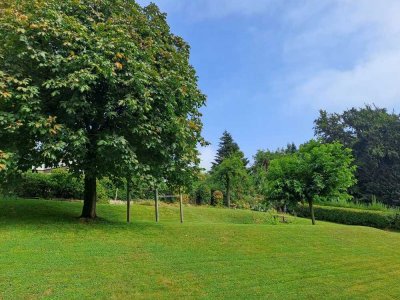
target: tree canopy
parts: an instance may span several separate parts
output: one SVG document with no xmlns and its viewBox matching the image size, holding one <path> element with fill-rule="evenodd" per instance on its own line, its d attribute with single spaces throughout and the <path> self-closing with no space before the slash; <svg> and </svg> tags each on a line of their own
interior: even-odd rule
<svg viewBox="0 0 400 300">
<path fill-rule="evenodd" d="M 312 223 L 315 224 L 313 204 L 317 197 L 321 198 L 331 198 L 348 197 L 347 191 L 355 182 L 354 176 L 355 168 L 350 149 L 344 148 L 339 142 L 323 144 L 313 140 L 301 146 L 298 153 L 290 154 L 280 157 L 271 161 L 267 174 L 266 183 L 265 194 L 268 200 L 273 201 L 280 201 L 291 204 L 301 201 L 305 201 L 309 204 Z"/>
<path fill-rule="evenodd" d="M 249 180 L 247 171 L 245 166 L 243 162 L 243 158 L 239 153 L 235 153 L 230 156 L 225 158 L 220 164 L 215 167 L 212 173 L 212 177 L 215 182 L 220 182 L 225 190 L 225 205 L 229 207 L 231 206 L 231 194 L 232 190 L 240 186 L 246 186 Z"/>
<path fill-rule="evenodd" d="M 347 147 L 352 149 L 358 169 L 356 175 L 358 183 L 352 192 L 359 199 L 370 201 L 371 197 L 375 196 L 380 200 L 389 204 L 394 204 L 396 200 L 400 200 L 400 116 L 394 113 L 390 113 L 385 109 L 371 106 L 367 106 L 359 109 L 353 108 L 340 114 L 329 114 L 325 111 L 321 111 L 319 117 L 315 122 L 315 132 L 318 137 L 322 138 L 324 142 L 339 141 Z"/>
<path fill-rule="evenodd" d="M 198 161 L 197 145 L 204 142 L 201 136 L 202 126 L 199 109 L 205 102 L 205 97 L 198 88 L 196 72 L 189 62 L 189 46 L 183 39 L 171 33 L 164 14 L 153 4 L 143 8 L 133 1 L 115 0 L 72 0 L 24 1 L 3 0 L 0 5 L 0 79 L 0 153 L 12 152 L 19 170 L 27 170 L 37 165 L 58 166 L 60 161 L 76 174 L 85 174 L 85 201 L 82 217 L 95 217 L 96 179 L 105 176 L 113 178 L 128 178 L 133 176 L 152 177 L 182 184 Z"/>
<path fill-rule="evenodd" d="M 253 178 L 255 187 L 258 192 L 262 192 L 262 190 L 265 184 L 266 173 L 268 170 L 270 162 L 274 159 L 279 158 L 286 155 L 296 153 L 298 149 L 294 143 L 288 143 L 286 148 L 280 148 L 274 151 L 268 150 L 258 150 L 256 154 L 253 158 L 254 162 L 250 169 L 250 172 Z"/>
</svg>

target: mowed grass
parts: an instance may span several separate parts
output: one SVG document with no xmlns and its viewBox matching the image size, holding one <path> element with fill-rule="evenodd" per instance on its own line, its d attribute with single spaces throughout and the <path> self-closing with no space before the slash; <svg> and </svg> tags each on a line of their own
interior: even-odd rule
<svg viewBox="0 0 400 300">
<path fill-rule="evenodd" d="M 316 226 L 311 226 L 309 220 L 293 219 L 291 224 L 268 225 L 266 214 L 248 211 L 192 207 L 185 207 L 185 224 L 179 224 L 179 208 L 172 206 L 161 206 L 161 223 L 155 224 L 153 220 L 154 208 L 150 206 L 134 204 L 132 210 L 134 223 L 128 225 L 124 222 L 125 206 L 99 205 L 98 213 L 101 218 L 95 222 L 83 223 L 78 218 L 82 203 L 59 202 L 32 200 L 0 200 L 0 299 L 234 299 L 398 299 L 400 295 L 400 234 L 371 228 L 339 225 L 319 222 Z"/>
</svg>

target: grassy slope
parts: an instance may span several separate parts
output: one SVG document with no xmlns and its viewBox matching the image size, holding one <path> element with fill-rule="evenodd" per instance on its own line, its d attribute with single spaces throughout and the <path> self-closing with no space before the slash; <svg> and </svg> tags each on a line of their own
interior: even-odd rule
<svg viewBox="0 0 400 300">
<path fill-rule="evenodd" d="M 134 224 L 124 225 L 124 207 L 100 205 L 99 213 L 105 219 L 89 224 L 81 223 L 75 218 L 79 213 L 82 204 L 30 200 L 0 201 L 0 299 L 31 298 L 66 298 L 71 299 L 94 298 L 98 299 L 183 298 L 228 298 L 319 299 L 323 298 L 344 299 L 385 299 L 397 298 L 400 293 L 398 282 L 400 274 L 400 234 L 368 228 L 322 223 L 313 227 L 308 220 L 296 219 L 292 224 L 263 225 L 264 215 L 260 213 L 207 208 L 185 208 L 186 224 L 178 224 L 179 213 L 176 207 L 161 207 L 161 224 L 152 223 L 153 210 L 151 206 L 133 205 Z"/>
</svg>

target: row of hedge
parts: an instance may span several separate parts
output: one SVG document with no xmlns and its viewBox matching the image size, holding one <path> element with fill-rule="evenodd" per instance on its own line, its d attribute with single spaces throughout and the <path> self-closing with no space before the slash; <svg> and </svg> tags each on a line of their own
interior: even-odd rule
<svg viewBox="0 0 400 300">
<path fill-rule="evenodd" d="M 75 176 L 63 168 L 53 170 L 49 173 L 39 173 L 27 172 L 14 177 L 6 182 L 0 182 L 0 194 L 25 198 L 60 199 L 83 199 L 84 189 L 84 185 L 83 178 Z M 97 181 L 97 195 L 98 201 L 104 202 L 111 199 L 126 200 L 126 182 L 124 179 L 118 186 L 108 178 L 104 178 Z M 141 186 L 134 182 L 132 193 L 132 199 L 152 199 L 154 196 L 154 191 L 143 183 Z M 159 195 L 168 194 L 177 194 L 163 186 L 159 191 Z M 174 198 L 162 199 L 164 201 L 172 202 L 176 201 L 178 197 Z M 192 200 L 196 200 L 196 194 Z M 219 201 L 222 202 L 222 195 Z"/>
<path fill-rule="evenodd" d="M 400 214 L 395 212 L 389 212 L 357 209 L 325 206 L 314 206 L 314 213 L 317 220 L 319 220 L 337 223 L 351 225 L 367 226 L 382 229 L 387 229 L 400 230 Z M 308 206 L 300 206 L 296 211 L 297 216 L 310 218 L 310 214 Z"/>
<path fill-rule="evenodd" d="M 20 177 L 15 179 L 6 186 L 2 186 L 3 193 L 8 194 L 12 194 L 19 197 L 28 198 L 41 198 L 48 199 L 52 198 L 61 199 L 83 199 L 84 186 L 82 178 L 76 177 L 63 169 L 58 169 L 50 173 L 35 173 L 29 172 L 25 173 Z M 102 182 L 97 182 L 97 195 L 98 201 L 106 201 L 110 198 L 107 193 L 107 189 Z"/>
</svg>

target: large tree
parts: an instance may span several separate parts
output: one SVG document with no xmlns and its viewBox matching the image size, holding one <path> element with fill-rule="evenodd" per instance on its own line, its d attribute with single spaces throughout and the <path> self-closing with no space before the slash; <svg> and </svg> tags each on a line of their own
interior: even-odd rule
<svg viewBox="0 0 400 300">
<path fill-rule="evenodd" d="M 326 142 L 339 141 L 347 147 L 351 148 L 355 157 L 358 168 L 356 174 L 358 181 L 356 188 L 352 192 L 357 198 L 366 200 L 370 199 L 372 195 L 376 196 L 380 200 L 393 205 L 394 201 L 400 199 L 400 118 L 398 114 L 388 112 L 384 109 L 371 106 L 367 106 L 359 109 L 353 108 L 340 114 L 335 113 L 329 114 L 325 111 L 321 111 L 319 117 L 315 122 L 315 134 Z"/>
<path fill-rule="evenodd" d="M 117 0 L 36 0 L 3 0 L 0 4 L 0 107 L 0 153 L 12 152 L 19 170 L 26 170 L 39 165 L 55 166 L 62 162 L 70 171 L 84 176 L 85 188 L 82 217 L 91 218 L 96 217 L 96 179 L 105 176 L 113 178 L 130 178 L 134 176 L 149 176 L 182 184 L 187 175 L 198 162 L 197 144 L 203 142 L 199 109 L 205 102 L 205 96 L 198 90 L 196 73 L 189 62 L 189 46 L 179 37 L 171 33 L 164 14 L 153 4 L 143 8 L 133 1 Z"/>
<path fill-rule="evenodd" d="M 223 160 L 220 164 L 215 167 L 212 173 L 212 177 L 214 180 L 214 182 L 219 182 L 225 190 L 225 205 L 230 208 L 231 205 L 231 194 L 233 190 L 239 187 L 249 187 L 249 179 L 247 171 L 245 166 L 243 162 L 243 157 L 238 153 L 234 153 L 228 157 Z"/>
<path fill-rule="evenodd" d="M 288 155 L 280 157 L 271 161 L 267 174 L 267 184 L 265 190 L 265 194 L 268 201 L 281 201 L 291 204 L 295 204 L 300 201 L 308 202 L 312 223 L 315 224 L 313 204 L 316 198 L 329 198 L 348 197 L 347 191 L 355 182 L 354 176 L 355 168 L 350 149 L 343 147 L 339 142 L 324 144 L 313 140 L 301 146 L 298 153 Z"/>
</svg>

